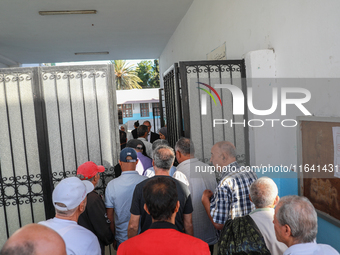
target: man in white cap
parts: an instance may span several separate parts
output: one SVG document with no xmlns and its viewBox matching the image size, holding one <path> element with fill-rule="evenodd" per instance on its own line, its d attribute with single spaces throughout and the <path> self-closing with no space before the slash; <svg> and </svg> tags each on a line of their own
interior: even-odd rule
<svg viewBox="0 0 340 255">
<path fill-rule="evenodd" d="M 111 231 L 110 226 L 110 221 L 107 216 L 104 202 L 101 196 L 94 190 L 87 195 L 87 203 L 85 211 L 80 215 L 78 220 L 78 224 L 86 228 L 92 232 L 96 235 L 99 241 L 101 249 L 103 255 L 105 254 L 105 245 L 109 245 L 114 241 L 114 237 Z M 87 180 L 91 182 L 96 188 L 98 184 L 100 179 L 100 173 L 104 172 L 105 170 L 104 166 L 98 165 L 91 161 L 88 161 L 79 166 L 77 170 L 77 177 L 83 180 Z"/>
<path fill-rule="evenodd" d="M 51 228 L 57 232 L 65 241 L 67 254 L 82 255 L 101 255 L 101 249 L 97 237 L 90 231 L 83 227 L 78 225 L 77 223 L 79 216 L 86 209 L 87 196 L 94 188 L 93 184 L 86 180 L 82 181 L 76 177 L 68 177 L 70 178 L 63 179 L 55 188 L 52 195 L 53 204 L 56 211 L 56 216 L 53 218 L 46 221 L 38 222 L 41 224 Z"/>
</svg>

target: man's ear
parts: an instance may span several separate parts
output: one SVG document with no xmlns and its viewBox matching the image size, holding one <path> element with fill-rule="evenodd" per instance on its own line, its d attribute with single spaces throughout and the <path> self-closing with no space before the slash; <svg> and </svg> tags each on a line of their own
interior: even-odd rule
<svg viewBox="0 0 340 255">
<path fill-rule="evenodd" d="M 147 207 L 145 203 L 144 205 L 144 209 L 150 216 L 150 212 L 149 212 Z"/>
<path fill-rule="evenodd" d="M 119 165 L 122 166 L 122 163 L 119 159 Z"/>
<path fill-rule="evenodd" d="M 180 206 L 180 202 L 178 200 L 176 206 L 174 213 L 175 212 L 176 214 L 179 210 Z"/>
<path fill-rule="evenodd" d="M 249 199 L 252 203 L 253 202 L 251 198 L 251 195 L 249 193 Z"/>
<path fill-rule="evenodd" d="M 292 234 L 290 226 L 286 224 L 285 226 L 285 230 L 284 235 L 287 239 L 288 238 L 292 236 Z"/>
<path fill-rule="evenodd" d="M 152 166 L 154 167 L 155 166 L 154 161 L 153 159 L 152 161 Z"/>
<path fill-rule="evenodd" d="M 274 201 L 273 206 L 274 207 L 278 204 L 280 199 L 278 195 L 277 195 Z"/>
<path fill-rule="evenodd" d="M 85 211 L 86 207 L 86 202 L 87 202 L 85 198 L 80 204 L 78 208 L 79 208 L 80 212 L 83 213 Z"/>
</svg>

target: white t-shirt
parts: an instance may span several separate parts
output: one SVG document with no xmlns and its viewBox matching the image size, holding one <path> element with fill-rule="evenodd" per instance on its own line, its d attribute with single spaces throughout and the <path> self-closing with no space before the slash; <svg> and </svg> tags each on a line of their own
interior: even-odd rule
<svg viewBox="0 0 340 255">
<path fill-rule="evenodd" d="M 280 242 L 276 239 L 275 231 L 273 222 L 274 214 L 274 209 L 272 208 L 260 208 L 251 212 L 249 215 L 255 222 L 262 234 L 264 238 L 267 247 L 273 255 L 282 255 L 287 248 L 288 248 L 284 243 Z"/>
<path fill-rule="evenodd" d="M 39 223 L 48 227 L 56 231 L 63 238 L 66 245 L 66 250 L 68 255 L 101 255 L 101 249 L 97 237 L 90 231 L 83 227 L 79 225 L 74 221 L 61 219 L 57 218 L 53 218 L 46 221 L 39 222 Z"/>
</svg>

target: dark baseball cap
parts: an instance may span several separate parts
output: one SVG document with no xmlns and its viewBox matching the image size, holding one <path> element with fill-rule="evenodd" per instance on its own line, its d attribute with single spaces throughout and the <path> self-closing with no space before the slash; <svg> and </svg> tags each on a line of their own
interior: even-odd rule
<svg viewBox="0 0 340 255">
<path fill-rule="evenodd" d="M 120 161 L 123 162 L 136 162 L 137 160 L 137 152 L 132 148 L 127 147 L 123 149 L 120 153 Z M 133 159 L 127 159 L 127 157 L 131 157 Z"/>
<path fill-rule="evenodd" d="M 126 145 L 126 147 L 137 149 L 142 150 L 144 148 L 144 144 L 141 140 L 137 139 L 132 139 L 128 141 Z"/>
</svg>

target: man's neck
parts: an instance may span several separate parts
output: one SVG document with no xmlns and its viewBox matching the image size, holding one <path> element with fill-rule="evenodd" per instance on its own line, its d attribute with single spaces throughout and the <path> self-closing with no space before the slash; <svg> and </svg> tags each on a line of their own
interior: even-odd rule
<svg viewBox="0 0 340 255">
<path fill-rule="evenodd" d="M 57 213 L 55 217 L 59 219 L 73 221 L 78 222 L 78 220 L 80 213 L 79 215 L 76 211 L 72 216 L 65 216 L 58 214 Z"/>
<path fill-rule="evenodd" d="M 123 170 L 122 168 L 122 172 L 135 171 L 135 169 L 125 169 Z"/>
<path fill-rule="evenodd" d="M 158 169 L 154 167 L 155 172 L 155 176 L 170 176 L 169 171 L 170 170 Z"/>
<path fill-rule="evenodd" d="M 181 163 L 191 159 L 196 158 L 194 156 L 190 155 L 186 156 L 182 156 L 181 160 L 182 161 L 178 163 Z"/>
<path fill-rule="evenodd" d="M 176 213 L 173 213 L 170 219 L 164 220 L 154 220 L 152 217 L 152 223 L 159 222 L 167 222 L 175 225 L 175 221 Z"/>
</svg>

